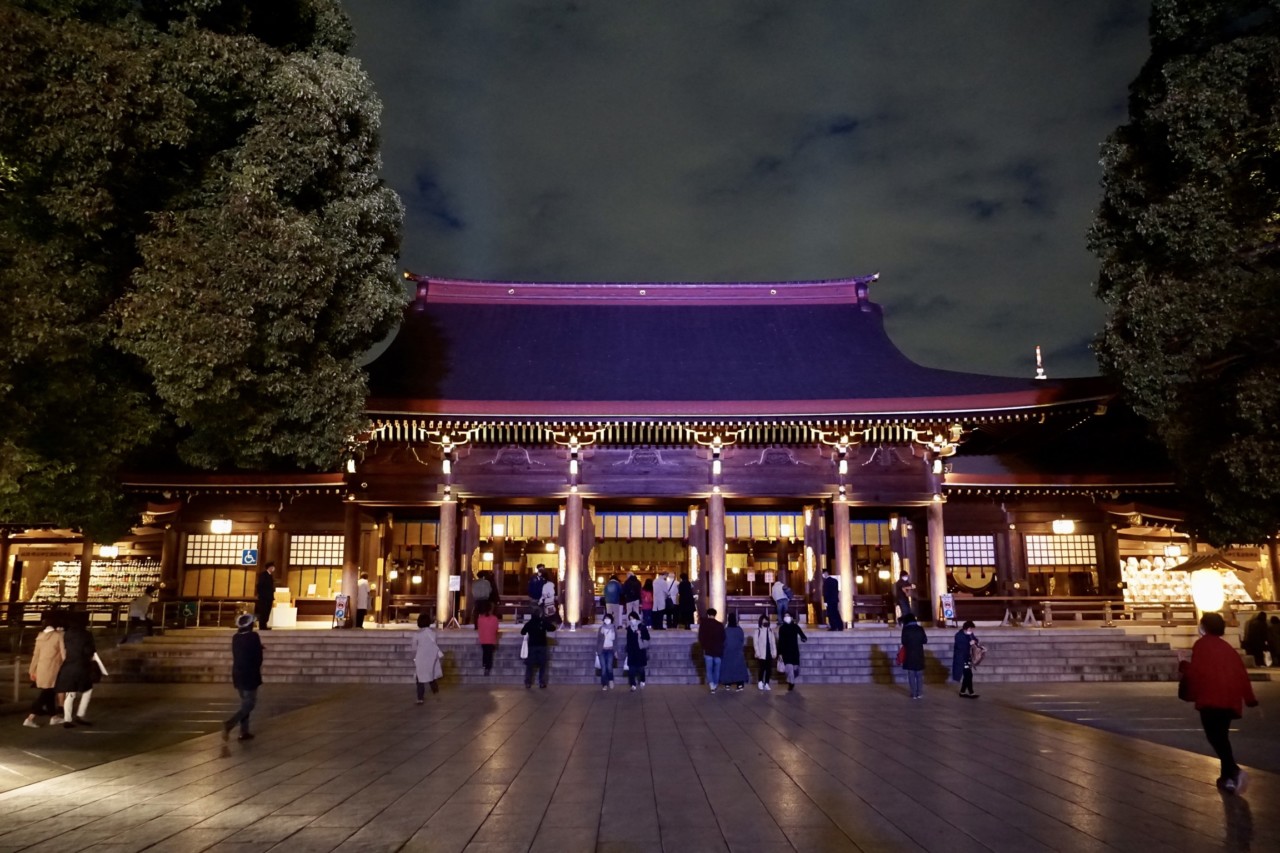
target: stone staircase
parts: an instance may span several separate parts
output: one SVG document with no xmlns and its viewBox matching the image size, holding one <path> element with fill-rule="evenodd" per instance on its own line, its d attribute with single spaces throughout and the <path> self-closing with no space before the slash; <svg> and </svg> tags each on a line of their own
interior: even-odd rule
<svg viewBox="0 0 1280 853">
<path fill-rule="evenodd" d="M 1176 657 L 1168 644 L 1131 630 L 1096 628 L 986 628 L 978 633 L 989 652 L 976 677 L 981 682 L 1168 681 L 1177 679 Z M 265 634 L 264 680 L 273 683 L 412 683 L 411 630 L 382 629 L 360 631 L 276 630 Z M 113 653 L 112 677 L 130 681 L 165 682 L 226 682 L 230 681 L 230 629 L 190 629 L 119 646 Z M 893 664 L 898 645 L 899 630 L 881 625 L 832 634 L 821 630 L 808 631 L 809 641 L 801 647 L 803 682 L 836 684 L 905 683 L 905 673 Z M 513 685 L 523 683 L 524 667 L 518 656 L 521 637 L 509 627 L 502 634 L 492 675 L 484 677 L 474 632 L 468 629 L 439 631 L 445 683 Z M 648 684 L 700 684 L 703 673 L 702 656 L 693 632 L 671 631 L 653 633 L 647 677 Z M 594 666 L 595 630 L 572 632 L 563 629 L 553 635 L 548 678 L 558 684 L 598 684 Z M 928 629 L 926 681 L 943 682 L 949 674 L 953 629 Z M 748 639 L 748 663 L 756 674 Z M 626 680 L 619 663 L 616 678 Z"/>
</svg>

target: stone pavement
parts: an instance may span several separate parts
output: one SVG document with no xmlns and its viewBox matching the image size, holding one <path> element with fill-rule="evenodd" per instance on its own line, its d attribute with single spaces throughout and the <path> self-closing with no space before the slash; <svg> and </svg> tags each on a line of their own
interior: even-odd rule
<svg viewBox="0 0 1280 853">
<path fill-rule="evenodd" d="M 255 741 L 223 743 L 218 733 L 181 738 L 0 793 L 0 853 L 7 851 L 570 851 L 967 851 L 1280 849 L 1280 776 L 1258 768 L 1244 797 L 1225 797 L 1214 789 L 1217 766 L 1204 747 L 1192 752 L 1022 710 L 992 695 L 970 702 L 937 685 L 916 703 L 889 685 L 818 686 L 712 695 L 692 686 L 653 686 L 637 694 L 554 684 L 548 689 L 457 687 L 414 706 L 411 687 L 365 685 L 328 688 L 258 721 Z M 0 747 L 39 750 L 41 739 L 76 738 L 90 754 L 99 730 L 128 729 L 134 721 L 103 688 L 93 730 L 23 730 L 16 715 L 3 716 Z M 196 694 L 168 698 L 169 685 L 148 686 L 154 702 L 177 705 Z M 299 688 L 266 684 L 261 694 L 264 706 Z M 1172 712 L 1194 721 L 1190 708 L 1172 699 Z"/>
</svg>

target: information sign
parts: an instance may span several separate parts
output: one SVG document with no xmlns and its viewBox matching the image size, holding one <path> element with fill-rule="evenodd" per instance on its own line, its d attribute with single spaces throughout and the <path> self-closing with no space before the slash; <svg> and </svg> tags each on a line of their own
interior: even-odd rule
<svg viewBox="0 0 1280 853">
<path fill-rule="evenodd" d="M 258 553 L 257 549 L 243 549 L 241 557 L 241 565 L 251 566 L 258 564 Z"/>
<path fill-rule="evenodd" d="M 452 592 L 459 592 L 461 589 L 461 576 L 455 574 L 453 575 L 449 575 L 448 582 L 448 589 Z"/>
<path fill-rule="evenodd" d="M 943 616 L 947 620 L 955 620 L 955 615 L 954 596 L 950 593 L 946 593 L 941 596 L 941 604 Z"/>
</svg>

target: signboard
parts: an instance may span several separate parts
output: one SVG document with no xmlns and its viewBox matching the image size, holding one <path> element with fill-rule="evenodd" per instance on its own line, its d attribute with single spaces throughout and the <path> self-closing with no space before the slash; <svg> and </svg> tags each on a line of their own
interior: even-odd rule
<svg viewBox="0 0 1280 853">
<path fill-rule="evenodd" d="M 766 571 L 764 574 L 764 578 L 766 583 L 771 584 L 775 581 L 775 573 L 772 571 Z"/>
<path fill-rule="evenodd" d="M 949 620 L 955 620 L 955 615 L 954 596 L 950 593 L 946 593 L 941 596 L 941 606 L 944 619 Z"/>
<path fill-rule="evenodd" d="M 335 595 L 335 602 L 334 623 L 345 623 L 348 613 L 350 596 L 342 593 Z"/>
<path fill-rule="evenodd" d="M 258 564 L 258 553 L 257 549 L 244 549 L 241 553 L 241 565 L 251 566 Z"/>
<path fill-rule="evenodd" d="M 747 571 L 747 578 L 748 582 L 754 583 L 757 578 L 757 573 L 754 571 Z"/>
<path fill-rule="evenodd" d="M 448 590 L 452 592 L 459 592 L 461 589 L 461 575 L 450 575 L 448 578 Z"/>
</svg>

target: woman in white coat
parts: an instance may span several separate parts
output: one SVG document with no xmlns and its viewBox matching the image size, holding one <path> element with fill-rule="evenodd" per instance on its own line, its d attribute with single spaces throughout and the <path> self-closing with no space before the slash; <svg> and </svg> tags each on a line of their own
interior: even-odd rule
<svg viewBox="0 0 1280 853">
<path fill-rule="evenodd" d="M 420 630 L 413 636 L 412 646 L 414 662 L 417 697 L 417 704 L 423 704 L 425 696 L 425 687 L 429 684 L 432 693 L 438 693 L 438 681 L 442 676 L 442 668 L 441 661 L 443 654 L 438 645 L 435 632 L 431 625 L 431 620 L 427 614 L 423 613 L 418 616 L 417 624 Z"/>
<path fill-rule="evenodd" d="M 769 616 L 765 613 L 760 618 L 754 637 L 754 653 L 757 660 L 759 673 L 757 689 L 767 691 L 771 690 L 770 682 L 775 660 L 778 654 L 778 639 L 776 631 L 770 624 Z"/>
</svg>

